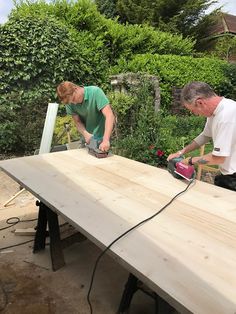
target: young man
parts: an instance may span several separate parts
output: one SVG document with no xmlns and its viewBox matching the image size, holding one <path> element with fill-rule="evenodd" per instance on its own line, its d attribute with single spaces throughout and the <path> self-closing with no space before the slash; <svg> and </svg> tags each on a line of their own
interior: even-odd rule
<svg viewBox="0 0 236 314">
<path fill-rule="evenodd" d="M 181 103 L 194 114 L 207 117 L 207 120 L 203 132 L 193 140 L 194 141 L 180 151 L 168 156 L 167 160 L 185 154 L 198 148 L 208 142 L 211 138 L 213 142 L 213 151 L 210 153 L 203 156 L 191 157 L 183 160 L 184 163 L 195 164 L 220 165 L 219 166 L 221 174 L 215 177 L 215 185 L 223 187 L 231 190 L 236 191 L 236 102 L 217 95 L 208 84 L 201 82 L 193 82 L 186 85 L 181 92 Z"/>
<path fill-rule="evenodd" d="M 84 138 L 86 143 L 88 144 L 92 136 L 97 140 L 101 141 L 99 148 L 102 151 L 108 151 L 110 147 L 110 139 L 114 124 L 114 115 L 108 100 L 103 91 L 99 87 L 95 86 L 87 86 L 83 87 L 68 81 L 66 81 L 59 84 L 57 88 L 57 94 L 61 102 L 66 105 L 66 110 L 67 114 L 71 115 L 76 125 L 79 132 Z"/>
</svg>

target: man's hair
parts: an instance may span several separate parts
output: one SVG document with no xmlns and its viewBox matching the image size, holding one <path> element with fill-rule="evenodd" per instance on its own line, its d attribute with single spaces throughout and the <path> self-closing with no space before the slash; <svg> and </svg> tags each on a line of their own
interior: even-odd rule
<svg viewBox="0 0 236 314">
<path fill-rule="evenodd" d="M 58 97 L 62 103 L 68 103 L 69 101 L 69 99 L 73 94 L 77 87 L 77 85 L 69 81 L 65 81 L 61 83 L 57 86 L 57 93 Z"/>
<path fill-rule="evenodd" d="M 181 92 L 181 103 L 184 104 L 191 104 L 198 98 L 210 98 L 214 96 L 216 96 L 216 94 L 212 88 L 206 83 L 197 81 L 194 81 L 184 86 L 184 87 Z"/>
</svg>

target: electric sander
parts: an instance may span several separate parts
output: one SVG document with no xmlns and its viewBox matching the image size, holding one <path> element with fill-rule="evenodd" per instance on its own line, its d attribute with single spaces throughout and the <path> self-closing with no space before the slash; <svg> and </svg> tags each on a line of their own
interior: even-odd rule
<svg viewBox="0 0 236 314">
<path fill-rule="evenodd" d="M 91 139 L 90 138 L 90 143 L 85 146 L 88 148 L 88 153 L 98 158 L 106 158 L 108 156 L 108 152 L 104 151 L 101 151 L 99 148 L 100 143 L 101 145 L 102 140 L 95 139 L 93 135 Z"/>
<path fill-rule="evenodd" d="M 167 169 L 175 178 L 179 179 L 183 179 L 183 178 L 189 181 L 195 178 L 195 171 L 194 166 L 190 164 L 188 165 L 185 164 L 181 162 L 184 158 L 185 157 L 181 156 L 172 159 L 168 161 Z"/>
</svg>

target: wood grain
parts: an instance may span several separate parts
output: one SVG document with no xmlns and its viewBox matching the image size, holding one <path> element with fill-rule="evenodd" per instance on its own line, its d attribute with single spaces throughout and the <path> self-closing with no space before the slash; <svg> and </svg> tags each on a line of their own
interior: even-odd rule
<svg viewBox="0 0 236 314">
<path fill-rule="evenodd" d="M 112 255 L 123 265 L 183 313 L 188 312 L 203 314 L 236 314 L 236 193 L 231 191 L 202 182 L 197 181 L 186 193 L 182 195 L 160 214 L 153 219 L 127 235 L 116 243 L 111 249 Z M 52 209 L 60 214 L 100 247 L 107 246 L 118 236 L 134 225 L 153 214 L 165 205 L 173 197 L 186 187 L 186 182 L 174 178 L 165 170 L 150 166 L 118 156 L 113 156 L 103 159 L 98 159 L 88 154 L 86 150 L 80 149 L 0 161 L 0 166 L 4 171 Z"/>
</svg>

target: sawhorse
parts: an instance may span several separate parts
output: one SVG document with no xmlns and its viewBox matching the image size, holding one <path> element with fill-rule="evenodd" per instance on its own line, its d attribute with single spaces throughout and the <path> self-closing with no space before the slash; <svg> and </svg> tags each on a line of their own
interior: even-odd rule
<svg viewBox="0 0 236 314">
<path fill-rule="evenodd" d="M 140 290 L 154 299 L 155 303 L 155 314 L 171 314 L 172 312 L 176 310 L 171 306 L 163 299 L 159 296 L 153 291 L 149 289 L 131 273 L 130 273 L 124 289 L 119 307 L 118 312 L 118 314 L 124 314 L 128 313 L 131 302 L 135 292 L 138 290 Z"/>
<path fill-rule="evenodd" d="M 66 238 L 61 240 L 59 224 L 58 219 L 58 215 L 41 201 L 36 201 L 36 205 L 39 206 L 38 219 L 37 229 L 36 231 L 34 243 L 33 253 L 36 253 L 40 251 L 45 249 L 46 243 L 46 238 L 49 234 L 50 242 L 50 250 L 52 266 L 53 272 L 59 269 L 65 265 L 64 257 L 63 252 L 63 248 L 64 248 L 76 242 L 80 242 L 86 239 L 82 234 L 78 232 Z M 47 230 L 47 224 L 48 226 L 48 233 Z"/>
</svg>

